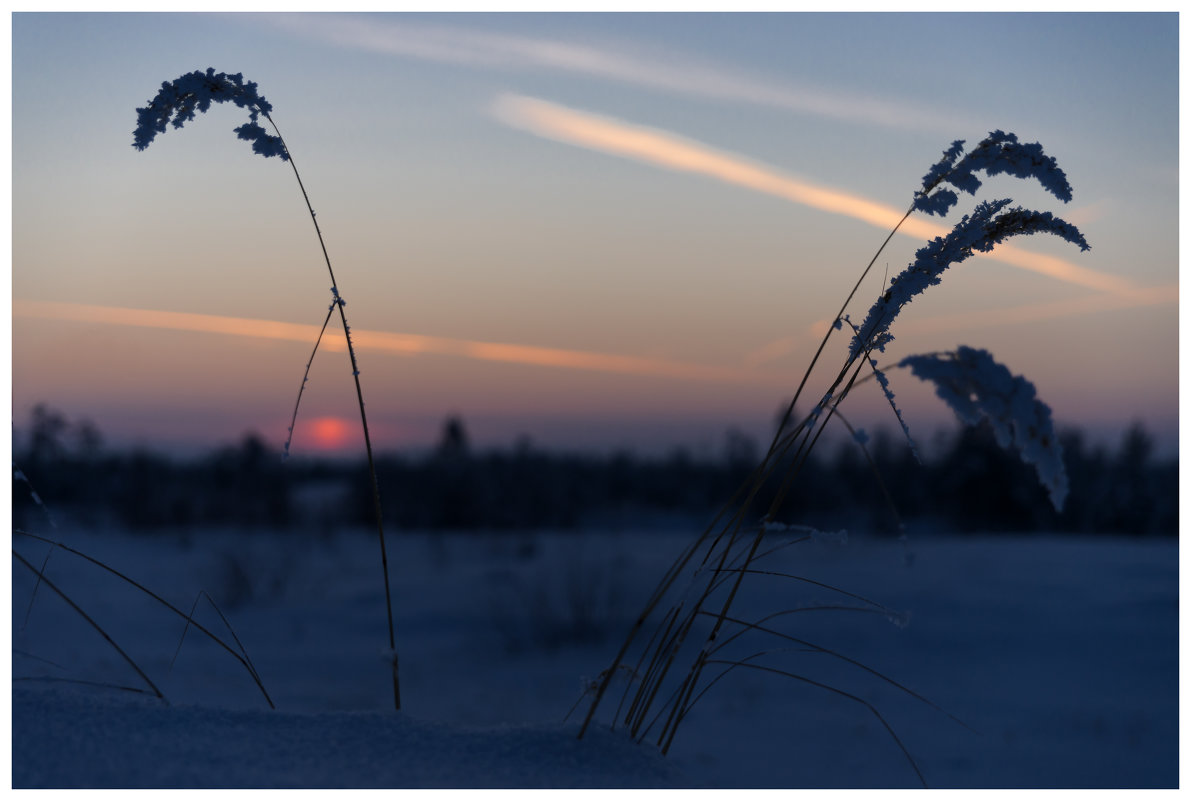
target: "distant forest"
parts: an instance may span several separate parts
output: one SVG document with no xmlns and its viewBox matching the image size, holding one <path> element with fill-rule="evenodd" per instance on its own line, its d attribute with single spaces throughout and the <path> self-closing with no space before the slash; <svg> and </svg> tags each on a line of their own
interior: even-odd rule
<svg viewBox="0 0 1191 801">
<path fill-rule="evenodd" d="M 961 429 L 924 465 L 917 464 L 904 440 L 879 432 L 867 445 L 872 465 L 855 442 L 841 443 L 815 456 L 801 472 L 775 519 L 784 523 L 896 535 L 903 525 L 911 532 L 1056 532 L 1175 536 L 1178 529 L 1178 461 L 1155 459 L 1153 438 L 1139 425 L 1132 427 L 1115 449 L 1088 446 L 1079 431 L 1067 431 L 1061 438 L 1071 489 L 1063 513 L 1054 512 L 1032 469 L 998 447 L 987 427 Z M 375 526 L 371 490 L 363 456 L 357 463 L 303 459 L 286 462 L 256 434 L 197 459 L 180 460 L 144 450 L 113 452 L 104 447 L 101 433 L 88 421 L 73 422 L 44 404 L 35 408 L 28 431 L 14 433 L 13 526 L 44 532 L 49 518 L 73 524 L 148 532 L 171 530 L 187 532 L 208 528 L 289 529 L 330 536 L 346 528 Z M 386 528 L 429 531 L 498 531 L 559 530 L 598 526 L 630 530 L 704 526 L 756 465 L 762 452 L 756 442 L 732 432 L 719 458 L 696 458 L 682 449 L 654 459 L 625 452 L 604 456 L 545 452 L 523 443 L 507 450 L 473 450 L 462 418 L 445 420 L 437 448 L 420 455 L 381 454 L 376 462 Z"/>
</svg>

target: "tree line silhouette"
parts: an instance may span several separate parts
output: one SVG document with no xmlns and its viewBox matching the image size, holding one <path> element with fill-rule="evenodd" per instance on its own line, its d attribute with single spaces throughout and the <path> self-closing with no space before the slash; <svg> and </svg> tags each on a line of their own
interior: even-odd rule
<svg viewBox="0 0 1191 801">
<path fill-rule="evenodd" d="M 918 532 L 1056 532 L 1175 536 L 1178 526 L 1178 461 L 1154 457 L 1154 438 L 1136 423 L 1114 449 L 1089 445 L 1081 431 L 1070 430 L 1061 435 L 1071 491 L 1063 512 L 1055 513 L 1031 469 L 997 446 L 988 427 L 963 428 L 937 445 L 937 455 L 918 465 L 903 440 L 879 431 L 867 444 L 872 465 L 854 442 L 842 442 L 810 459 L 774 518 L 785 523 L 895 535 L 903 524 Z M 28 430 L 14 439 L 13 524 L 19 528 L 43 529 L 48 515 L 82 525 L 142 531 L 224 528 L 316 530 L 324 534 L 372 524 L 372 499 L 365 463 L 293 458 L 283 465 L 279 452 L 254 433 L 199 458 L 181 460 L 143 449 L 118 452 L 105 449 L 100 431 L 88 421 L 73 422 L 44 404 L 34 409 Z M 557 453 L 536 449 L 524 438 L 511 448 L 479 451 L 471 447 L 462 418 L 447 418 L 437 446 L 427 454 L 381 454 L 376 462 L 386 524 L 409 530 L 516 531 L 601 526 L 632 530 L 703 525 L 733 493 L 761 458 L 756 442 L 731 430 L 718 457 L 697 457 L 680 448 L 663 457 L 642 457 L 627 451 L 606 455 Z"/>
</svg>

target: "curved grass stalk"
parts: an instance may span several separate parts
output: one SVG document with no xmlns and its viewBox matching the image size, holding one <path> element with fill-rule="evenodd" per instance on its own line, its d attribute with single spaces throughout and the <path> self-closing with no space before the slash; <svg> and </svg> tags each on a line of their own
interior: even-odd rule
<svg viewBox="0 0 1191 801">
<path fill-rule="evenodd" d="M 917 252 L 915 261 L 889 282 L 859 328 L 844 313 L 891 239 L 915 210 L 943 215 L 958 199 L 944 182 L 972 195 L 981 184 L 974 172 L 1038 178 L 1044 188 L 1065 202 L 1071 199 L 1070 186 L 1052 158 L 1043 156 L 1040 144 L 1021 145 L 1013 134 L 994 131 L 963 159 L 963 141 L 954 142 L 924 178 L 909 209 L 894 226 L 858 278 L 811 359 L 761 461 L 695 541 L 665 573 L 612 663 L 620 665 L 650 616 L 672 592 L 681 576 L 702 552 L 690 586 L 663 617 L 637 663 L 648 666 L 625 717 L 635 739 L 643 739 L 663 715 L 667 716 L 657 743 L 666 752 L 691 705 L 708 687 L 698 690 L 700 674 L 708 664 L 730 664 L 712 658 L 726 644 L 750 629 L 744 629 L 717 643 L 724 625 L 750 625 L 729 614 L 746 575 L 766 575 L 805 580 L 792 574 L 757 569 L 752 566 L 789 542 L 761 552 L 767 522 L 774 520 L 832 418 L 837 416 L 859 442 L 855 430 L 838 409 L 857 384 L 866 362 L 880 381 L 882 377 L 870 355 L 890 342 L 889 326 L 902 308 L 950 267 L 978 251 L 985 252 L 1011 236 L 1043 232 L 1055 234 L 1087 250 L 1087 243 L 1075 227 L 1047 213 L 1005 208 L 1011 201 L 982 202 L 945 237 L 936 238 Z M 812 411 L 795 426 L 792 415 L 833 332 L 847 322 L 854 335 L 838 373 Z M 696 621 L 704 617 L 715 621 L 688 671 L 642 732 L 641 728 L 660 699 L 663 686 Z M 757 529 L 746 526 L 751 508 L 772 478 L 781 477 Z M 607 689 L 607 677 L 595 694 L 579 736 L 583 735 Z M 901 519 L 878 472 L 877 482 L 900 527 Z M 808 682 L 804 677 L 744 662 L 730 665 L 770 670 Z M 1048 462 L 1038 472 L 1043 479 L 1061 470 Z M 1026 447 L 1039 464 L 1038 445 L 1032 438 Z M 888 388 L 883 386 L 888 400 L 905 428 Z M 1062 494 L 1062 482 L 1055 478 L 1053 496 Z M 622 698 L 614 719 L 618 719 L 631 687 Z M 871 456 L 861 442 L 865 457 L 872 467 Z M 702 591 L 692 595 L 692 588 L 701 582 Z M 1046 448 L 1046 438 L 1034 437 Z M 710 609 L 714 595 L 717 612 Z"/>
<path fill-rule="evenodd" d="M 59 588 L 40 570 L 23 557 L 14 547 L 12 553 L 14 558 L 39 577 L 40 581 L 63 600 L 108 642 L 112 647 L 132 668 L 152 691 L 154 695 L 164 702 L 168 703 L 167 699 L 142 669 L 137 664 L 115 641 L 102 627 L 63 591 Z"/>
<path fill-rule="evenodd" d="M 332 308 L 337 308 L 343 326 L 362 425 L 371 484 L 381 557 L 384 581 L 386 608 L 388 620 L 389 648 L 395 709 L 400 711 L 401 701 L 398 662 L 396 655 L 395 632 L 387 554 L 378 483 L 376 475 L 375 462 L 360 380 L 358 363 L 344 309 L 346 302 L 339 293 L 338 286 L 322 233 L 308 195 L 295 162 L 278 127 L 266 109 L 263 114 L 273 128 L 295 176 L 314 227 L 332 284 L 331 290 L 333 299 Z"/>
<path fill-rule="evenodd" d="M 245 666 L 256 681 L 260 683 L 259 675 L 249 656 L 245 647 L 239 639 L 230 623 L 217 604 L 205 590 L 200 590 L 196 597 L 182 634 L 170 664 L 171 672 L 179 654 L 183 643 L 190 627 L 193 623 L 193 619 L 199 600 L 205 597 L 227 629 L 243 657 Z"/>
<path fill-rule="evenodd" d="M 775 613 L 755 623 L 736 618 L 729 618 L 727 621 L 742 627 L 738 632 L 717 645 L 711 652 L 713 655 L 744 634 L 750 631 L 756 631 L 780 638 L 802 646 L 815 652 L 831 656 L 869 673 L 948 717 L 970 731 L 975 731 L 960 719 L 940 706 L 895 680 L 861 662 L 836 651 L 763 625 L 764 622 L 780 615 L 798 612 L 804 610 L 787 610 L 783 612 Z M 855 610 L 874 612 L 876 610 Z"/>
<path fill-rule="evenodd" d="M 682 718 L 680 710 L 686 706 L 697 684 L 712 647 L 725 621 L 728 612 L 735 600 L 746 573 L 738 573 L 715 621 L 705 644 L 696 659 L 692 668 L 683 681 L 683 689 L 680 693 L 680 701 L 675 705 L 659 740 L 663 753 L 668 753 Z M 860 369 L 859 365 L 848 386 L 833 403 L 826 419 L 820 423 L 813 438 L 802 452 L 804 456 L 787 475 L 771 503 L 765 519 L 771 519 L 779 508 L 793 482 L 805 464 L 811 450 L 826 427 L 836 407 L 847 394 Z M 763 530 L 753 537 L 744 564 L 745 570 L 754 561 L 763 537 Z M 828 397 L 834 397 L 834 385 Z M 704 598 L 711 594 L 709 588 Z"/>
<path fill-rule="evenodd" d="M 894 501 L 873 458 L 870 453 L 865 442 L 860 439 L 856 430 L 842 414 L 837 411 L 835 416 L 848 430 L 853 440 L 861 450 L 875 480 L 897 525 L 898 531 L 904 531 L 905 527 Z M 873 375 L 877 375 L 875 366 Z M 907 429 L 906 434 L 908 440 L 909 434 Z M 892 398 L 889 405 L 893 405 Z M 914 453 L 918 455 L 915 448 Z M 900 420 L 900 411 L 898 415 Z"/>
<path fill-rule="evenodd" d="M 753 664 L 750 660 L 764 656 L 765 651 L 739 660 L 708 660 L 706 664 L 722 664 L 733 668 L 737 667 L 772 673 L 803 682 L 854 701 L 868 709 L 880 722 L 892 738 L 912 768 L 924 788 L 928 786 L 925 778 L 912 756 L 896 732 L 874 705 L 856 695 L 802 675 L 764 665 Z"/>
<path fill-rule="evenodd" d="M 255 682 L 271 709 L 276 708 L 255 669 L 246 658 L 247 654 L 242 656 L 215 634 L 157 594 L 133 579 L 103 562 L 85 553 L 66 545 L 35 534 L 17 529 L 14 533 L 32 538 L 50 545 L 60 549 L 80 557 L 108 572 L 139 590 L 158 603 L 187 621 L 187 626 L 191 625 L 229 653 L 243 665 Z M 40 579 L 44 573 L 34 570 Z"/>
<path fill-rule="evenodd" d="M 386 544 L 374 457 L 359 376 L 359 367 L 344 309 L 345 302 L 340 293 L 322 233 L 300 174 L 278 127 L 270 114 L 272 107 L 258 92 L 255 82 L 244 81 L 242 74 L 216 73 L 213 67 L 204 72 L 195 71 L 163 84 L 159 92 L 143 107 L 137 109 L 138 122 L 133 134 L 133 148 L 145 150 L 160 133 L 164 133 L 169 125 L 179 129 L 198 112 L 206 112 L 213 103 L 231 102 L 249 111 L 249 122 L 234 129 L 239 139 L 252 142 L 252 151 L 266 158 L 276 156 L 290 163 L 312 221 L 331 280 L 332 309 L 337 308 L 343 326 L 362 424 L 371 483 L 383 572 L 395 708 L 400 709 L 400 690 Z M 261 114 L 267 119 L 276 135 L 271 135 L 257 122 Z"/>
<path fill-rule="evenodd" d="M 146 695 L 154 695 L 142 688 L 133 687 L 111 683 L 65 677 L 15 676 L 10 679 L 14 682 L 26 681 L 31 682 L 65 683 L 112 689 Z"/>
<path fill-rule="evenodd" d="M 38 572 L 38 577 L 31 592 L 25 615 L 22 622 L 21 631 L 24 632 L 27 627 L 41 583 L 44 574 L 48 567 L 48 563 L 55 549 L 51 548 L 46 554 L 42 562 L 41 568 Z M 23 533 L 18 530 L 16 533 Z"/>
<path fill-rule="evenodd" d="M 307 383 L 310 370 L 321 341 L 334 310 L 334 303 L 329 308 L 305 368 L 303 378 L 298 393 L 287 434 L 282 456 L 283 461 L 288 458 L 293 438 L 300 401 Z"/>
</svg>

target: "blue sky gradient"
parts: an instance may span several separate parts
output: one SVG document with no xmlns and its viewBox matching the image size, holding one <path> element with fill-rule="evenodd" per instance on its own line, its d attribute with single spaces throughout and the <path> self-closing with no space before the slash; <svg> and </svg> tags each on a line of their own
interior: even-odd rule
<svg viewBox="0 0 1191 801">
<path fill-rule="evenodd" d="M 112 441 L 191 449 L 231 440 L 251 428 L 280 444 L 312 340 L 330 299 L 324 265 L 290 168 L 254 155 L 232 132 L 247 115 L 223 106 L 161 136 L 142 154 L 130 147 L 137 109 L 166 81 L 198 68 L 244 73 L 268 100 L 311 194 L 360 344 L 364 391 L 382 450 L 426 445 L 448 412 L 462 413 L 480 444 L 510 444 L 520 433 L 551 447 L 660 450 L 679 444 L 715 450 L 728 426 L 762 437 L 801 376 L 824 329 L 888 230 L 869 207 L 904 211 L 926 170 L 955 138 L 974 143 L 998 127 L 1044 145 L 1075 187 L 1066 206 L 1034 184 L 1003 177 L 988 180 L 980 199 L 1007 197 L 1078 224 L 1093 248 L 1088 254 L 1054 238 L 1027 237 L 1011 244 L 1025 255 L 971 259 L 905 309 L 886 358 L 967 345 L 984 348 L 1035 384 L 1058 422 L 1111 436 L 1140 419 L 1173 450 L 1178 418 L 1178 17 L 1174 14 L 470 14 L 333 15 L 13 14 L 13 415 L 18 427 L 37 400 L 94 420 Z M 331 331 L 303 400 L 303 425 L 355 415 L 347 361 Z M 926 217 L 890 243 L 850 310 L 856 319 L 929 235 Z M 912 430 L 928 434 L 952 418 L 929 389 L 899 370 L 890 377 Z M 897 426 L 879 391 L 865 387 L 849 401 L 857 425 Z M 305 439 L 308 449 L 354 448 L 355 431 L 341 441 Z M 848 338 L 830 344 L 826 363 L 835 370 Z M 947 228 L 975 204 L 966 196 L 943 224 Z"/>
</svg>

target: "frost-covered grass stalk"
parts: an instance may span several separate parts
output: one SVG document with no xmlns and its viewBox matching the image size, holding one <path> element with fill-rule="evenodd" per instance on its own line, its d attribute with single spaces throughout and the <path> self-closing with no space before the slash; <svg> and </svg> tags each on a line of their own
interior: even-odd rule
<svg viewBox="0 0 1191 801">
<path fill-rule="evenodd" d="M 332 300 L 323 327 L 324 331 L 332 313 L 337 310 L 343 326 L 362 424 L 380 546 L 389 634 L 388 654 L 391 663 L 395 709 L 401 708 L 399 678 L 386 545 L 375 465 L 360 380 L 358 363 L 344 309 L 346 302 L 341 295 L 318 221 L 293 158 L 270 114 L 272 107 L 258 92 L 255 82 L 243 80 L 242 74 L 216 73 L 212 67 L 205 72 L 197 71 L 186 74 L 171 82 L 164 82 L 156 96 L 144 107 L 137 109 L 138 118 L 133 145 L 137 150 L 145 150 L 158 134 L 166 132 L 168 124 L 178 129 L 195 117 L 196 112 L 206 112 L 213 103 L 230 102 L 249 111 L 249 121 L 233 130 L 239 138 L 251 142 L 253 152 L 265 157 L 278 157 L 291 165 L 315 230 L 330 278 Z M 299 404 L 309 370 L 322 335 L 321 330 L 298 393 Z M 285 447 L 285 455 L 289 452 L 297 410 L 296 403 Z M 263 115 L 275 132 L 271 135 L 258 121 Z"/>
<path fill-rule="evenodd" d="M 1015 236 L 1050 233 L 1088 250 L 1088 244 L 1076 227 L 1048 213 L 1012 207 L 1009 199 L 983 201 L 956 223 L 949 234 L 933 239 L 916 252 L 915 259 L 880 292 L 858 325 L 846 312 L 882 251 L 908 217 L 915 212 L 944 216 L 958 201 L 956 190 L 975 195 L 981 184 L 978 174 L 1033 178 L 1063 203 L 1073 197 L 1065 174 L 1037 143 L 1021 144 L 1014 134 L 995 131 L 965 155 L 963 140 L 954 142 L 928 171 L 901 221 L 890 232 L 849 293 L 806 370 L 762 461 L 701 535 L 677 559 L 662 578 L 608 669 L 601 674 L 579 736 L 591 725 L 616 676 L 632 675 L 611 717 L 611 727 L 625 727 L 638 742 L 650 737 L 665 753 L 683 721 L 706 692 L 733 671 L 755 671 L 781 676 L 844 696 L 866 708 L 886 727 L 922 782 L 926 783 L 906 748 L 877 709 L 857 695 L 790 669 L 776 657 L 796 650 L 821 654 L 865 671 L 920 700 L 931 703 L 894 680 L 825 647 L 798 638 L 782 625 L 809 609 L 846 608 L 897 619 L 896 613 L 865 597 L 801 576 L 763 568 L 758 564 L 776 552 L 812 539 L 816 533 L 774 519 L 827 425 L 835 417 L 845 423 L 863 449 L 866 437 L 843 419 L 839 407 L 858 382 L 875 376 L 909 440 L 909 431 L 894 401 L 890 382 L 873 357 L 894 339 L 890 329 L 907 303 L 940 280 L 946 270 Z M 938 393 L 966 424 L 989 419 L 1001 447 L 1014 447 L 1025 461 L 1034 465 L 1056 509 L 1062 509 L 1068 485 L 1049 409 L 1035 397 L 1034 386 L 993 360 L 986 351 L 961 346 L 956 352 L 907 357 L 894 364 L 936 384 Z M 839 595 L 841 606 L 791 607 L 750 621 L 732 613 L 747 576 L 779 577 L 802 586 L 813 585 Z M 794 412 L 833 333 L 848 325 L 853 334 L 838 372 L 805 416 L 795 420 Z M 761 492 L 776 482 L 777 490 L 762 505 Z M 649 625 L 653 633 L 643 647 L 635 644 Z"/>
</svg>

